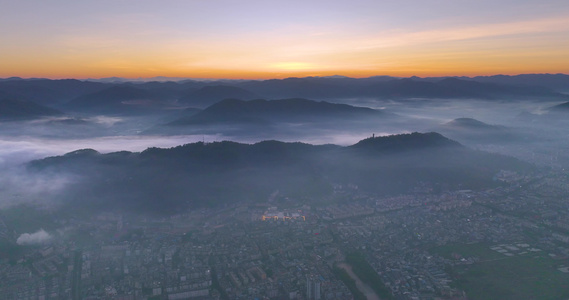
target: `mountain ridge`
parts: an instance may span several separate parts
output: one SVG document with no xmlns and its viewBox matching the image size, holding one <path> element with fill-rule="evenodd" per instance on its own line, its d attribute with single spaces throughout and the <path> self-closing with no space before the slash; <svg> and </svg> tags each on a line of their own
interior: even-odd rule
<svg viewBox="0 0 569 300">
<path fill-rule="evenodd" d="M 95 82 L 86 80 L 66 79 L 61 80 L 9 78 L 0 80 L 0 95 L 9 96 L 46 105 L 62 104 L 87 95 L 95 93 L 113 86 L 124 85 L 145 90 L 160 100 L 178 100 L 182 104 L 204 107 L 227 98 L 239 98 L 243 100 L 260 99 L 308 98 L 321 100 L 332 99 L 366 98 L 385 99 L 429 98 L 446 98 L 467 99 L 474 98 L 494 100 L 499 99 L 511 100 L 526 99 L 569 99 L 569 82 L 569 74 L 522 74 L 513 76 L 503 75 L 468 77 L 453 76 L 443 77 L 408 77 L 374 76 L 366 78 L 353 78 L 340 76 L 292 78 L 259 80 L 211 80 L 207 81 L 193 80 L 169 81 L 160 82 L 154 81 L 125 81 Z"/>
<path fill-rule="evenodd" d="M 78 180 L 66 189 L 68 205 L 77 205 L 77 199 L 82 199 L 81 206 L 95 209 L 120 208 L 144 211 L 148 213 L 161 212 L 167 213 L 181 209 L 221 204 L 236 200 L 262 201 L 276 189 L 291 196 L 304 198 L 325 197 L 331 193 L 333 184 L 356 184 L 363 190 L 371 193 L 394 194 L 403 193 L 418 185 L 433 185 L 444 184 L 457 188 L 471 188 L 494 185 L 493 176 L 500 170 L 523 170 L 531 168 L 528 164 L 512 158 L 472 150 L 435 133 L 412 133 L 363 140 L 358 147 L 265 141 L 253 144 L 243 144 L 229 141 L 209 143 L 193 143 L 166 149 L 150 148 L 141 152 L 119 152 L 100 154 L 93 150 L 84 150 L 57 157 L 51 157 L 31 162 L 28 166 L 29 172 L 70 175 Z"/>
<path fill-rule="evenodd" d="M 2 98 L 0 101 L 0 120 L 23 120 L 34 119 L 42 117 L 62 115 L 63 113 L 59 111 L 33 102 L 25 101 L 15 100 L 11 98 Z"/>
<path fill-rule="evenodd" d="M 181 118 L 169 123 L 168 125 L 178 125 L 208 123 L 247 122 L 255 122 L 266 123 L 282 121 L 286 122 L 303 121 L 313 122 L 320 118 L 336 118 L 339 120 L 345 120 L 349 118 L 363 117 L 388 116 L 384 112 L 364 107 L 360 107 L 343 104 L 339 104 L 322 101 L 316 101 L 299 98 L 292 98 L 288 99 L 270 100 L 260 99 L 252 100 L 226 99 L 212 105 L 200 112 Z"/>
</svg>

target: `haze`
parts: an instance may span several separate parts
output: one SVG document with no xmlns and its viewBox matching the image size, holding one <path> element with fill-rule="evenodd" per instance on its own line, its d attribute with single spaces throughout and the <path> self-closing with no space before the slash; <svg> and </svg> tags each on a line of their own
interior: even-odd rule
<svg viewBox="0 0 569 300">
<path fill-rule="evenodd" d="M 0 1 L 0 299 L 169 299 L 428 300 L 433 299 L 510 300 L 569 299 L 569 104 L 569 2 L 524 0 L 294 1 L 111 0 L 91 1 Z"/>
</svg>

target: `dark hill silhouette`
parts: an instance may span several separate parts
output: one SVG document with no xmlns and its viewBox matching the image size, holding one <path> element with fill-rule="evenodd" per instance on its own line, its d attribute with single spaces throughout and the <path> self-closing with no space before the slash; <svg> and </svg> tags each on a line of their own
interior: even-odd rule
<svg viewBox="0 0 569 300">
<path fill-rule="evenodd" d="M 68 204 L 86 209 L 99 210 L 119 208 L 142 211 L 148 213 L 170 213 L 186 208 L 230 203 L 235 200 L 253 200 L 264 201 L 276 189 L 289 196 L 319 199 L 331 195 L 333 184 L 356 184 L 363 192 L 379 193 L 383 195 L 404 193 L 419 185 L 437 185 L 443 183 L 452 188 L 468 188 L 487 187 L 497 184 L 491 178 L 500 170 L 526 171 L 532 167 L 513 158 L 471 150 L 436 133 L 414 133 L 367 139 L 349 147 L 329 145 L 316 146 L 300 143 L 286 143 L 275 141 L 266 141 L 251 145 L 232 142 L 194 143 L 168 149 L 150 148 L 140 153 L 122 152 L 100 154 L 93 150 L 80 150 L 63 156 L 47 158 L 30 163 L 28 168 L 30 172 L 73 175 L 78 180 L 60 195 L 66 198 Z"/>
<path fill-rule="evenodd" d="M 480 82 L 488 82 L 497 84 L 501 84 L 521 86 L 538 86 L 562 92 L 569 92 L 569 75 L 563 74 L 522 74 L 513 76 L 507 75 L 478 76 L 471 79 Z"/>
<path fill-rule="evenodd" d="M 244 100 L 249 100 L 261 98 L 259 95 L 239 87 L 223 85 L 213 85 L 211 86 L 206 86 L 194 91 L 189 92 L 187 95 L 183 96 L 179 99 L 179 102 L 189 105 L 193 107 L 202 108 L 206 107 L 228 98 Z"/>
<path fill-rule="evenodd" d="M 18 80 L 22 80 L 22 78 L 20 77 L 12 76 L 14 77 L 4 78 L 0 78 L 0 81 L 7 81 Z"/>
<path fill-rule="evenodd" d="M 441 125 L 435 130 L 439 131 L 449 137 L 460 141 L 466 144 L 502 144 L 522 142 L 526 142 L 524 136 L 524 132 L 516 131 L 516 129 L 507 127 L 505 126 L 488 124 L 472 118 L 457 118 Z"/>
<path fill-rule="evenodd" d="M 569 102 L 566 102 L 564 103 L 550 107 L 548 110 L 548 111 L 553 112 L 569 112 Z"/>
<path fill-rule="evenodd" d="M 31 102 L 14 100 L 9 98 L 5 98 L 0 100 L 0 120 L 13 120 L 32 119 L 49 116 L 54 116 L 62 114 L 61 112 L 54 109 L 50 108 Z"/>
<path fill-rule="evenodd" d="M 442 125 L 451 128 L 458 128 L 478 130 L 497 130 L 506 128 L 502 126 L 491 125 L 472 118 L 459 118 L 452 120 Z"/>
<path fill-rule="evenodd" d="M 177 102 L 181 98 L 183 98 L 192 93 L 203 87 L 208 85 L 208 83 L 189 80 L 185 81 L 180 81 L 176 82 L 172 81 L 165 81 L 133 82 L 126 82 L 122 85 L 133 87 L 139 89 L 145 90 L 153 94 L 155 98 L 161 99 L 162 101 Z"/>
<path fill-rule="evenodd" d="M 379 137 L 373 137 L 362 140 L 350 147 L 360 150 L 372 151 L 370 152 L 399 153 L 405 151 L 411 151 L 420 149 L 435 148 L 444 148 L 463 147 L 457 142 L 449 139 L 436 132 L 420 133 L 415 132 L 410 134 L 395 135 Z"/>
<path fill-rule="evenodd" d="M 502 99 L 508 99 L 514 97 L 518 99 L 524 99 L 540 97 L 562 97 L 564 96 L 545 87 L 526 85 L 498 84 L 491 82 L 477 82 L 473 80 L 466 80 L 454 78 L 446 78 L 436 83 L 439 85 L 454 90 L 458 93 L 464 95 L 471 94 L 473 98 Z"/>
<path fill-rule="evenodd" d="M 239 83 L 239 86 L 273 99 L 286 98 L 311 98 L 320 99 L 343 98 L 358 94 L 358 89 L 376 81 L 372 79 L 337 78 L 315 77 L 297 78 L 293 78 L 277 79 L 273 79 L 261 81 L 250 81 Z"/>
<path fill-rule="evenodd" d="M 369 89 L 371 95 L 384 98 L 470 98 L 479 97 L 482 95 L 467 93 L 461 93 L 455 89 L 451 88 L 450 89 L 440 84 L 406 78 L 391 81 L 383 83 Z"/>
<path fill-rule="evenodd" d="M 253 136 L 271 138 L 278 136 L 282 138 L 291 137 L 297 138 L 307 131 L 336 129 L 356 131 L 373 126 L 379 126 L 402 120 L 401 116 L 380 110 L 326 102 L 294 98 L 296 99 L 269 100 L 252 100 L 246 101 L 234 99 L 226 99 L 213 105 L 199 112 L 192 111 L 188 112 L 184 111 L 182 116 L 175 120 L 149 129 L 142 133 L 147 134 L 166 134 L 170 135 L 187 134 L 223 134 L 229 136 Z"/>
<path fill-rule="evenodd" d="M 200 112 L 191 116 L 181 118 L 169 124 L 172 125 L 182 125 L 197 124 L 253 122 L 294 122 L 299 121 L 316 122 L 323 119 L 335 119 L 339 121 L 345 121 L 352 118 L 374 117 L 382 115 L 389 115 L 382 112 L 368 108 L 351 106 L 344 104 L 336 104 L 323 101 L 318 102 L 300 98 L 291 99 L 273 100 L 269 101 L 265 100 L 252 100 L 246 101 L 234 99 L 227 99 L 212 105 Z"/>
<path fill-rule="evenodd" d="M 136 100 L 141 98 L 154 101 L 171 101 L 178 100 L 183 105 L 204 108 L 219 101 L 230 98 L 244 100 L 261 99 L 307 98 L 322 100 L 364 98 L 380 99 L 437 98 L 516 100 L 531 99 L 569 99 L 569 95 L 560 93 L 569 91 L 569 76 L 562 74 L 527 74 L 507 77 L 503 75 L 470 78 L 466 77 L 400 78 L 385 76 L 377 76 L 366 78 L 352 78 L 340 76 L 294 78 L 263 80 L 222 80 L 210 82 L 187 80 L 176 82 L 130 82 L 126 80 L 105 82 L 82 81 L 73 79 L 58 80 L 9 78 L 0 80 L 0 96 L 38 103 L 64 109 L 61 105 L 69 102 L 82 101 L 91 102 L 87 99 L 102 96 L 111 99 L 125 101 Z M 127 92 L 113 91 L 113 87 L 132 88 L 140 92 Z M 113 105 L 106 101 L 103 105 Z M 93 105 L 88 109 L 96 109 Z"/>
<path fill-rule="evenodd" d="M 415 77 L 398 79 L 398 78 L 380 76 L 360 79 L 335 77 L 331 78 L 323 77 L 290 78 L 259 81 L 248 81 L 235 84 L 239 86 L 260 94 L 273 98 L 305 97 L 316 99 L 334 99 L 360 97 L 384 99 L 431 98 L 462 98 L 485 99 L 498 99 L 505 98 L 511 100 L 545 97 L 552 98 L 567 98 L 568 96 L 553 91 L 545 87 L 513 84 L 486 82 L 477 82 L 469 78 L 423 78 Z"/>
<path fill-rule="evenodd" d="M 69 101 L 84 94 L 93 93 L 102 89 L 106 88 L 105 84 L 92 82 L 69 79 L 54 80 L 44 79 L 14 79 L 0 82 L 0 91 L 12 96 L 17 99 L 33 102 L 44 105 L 58 105 Z"/>
</svg>

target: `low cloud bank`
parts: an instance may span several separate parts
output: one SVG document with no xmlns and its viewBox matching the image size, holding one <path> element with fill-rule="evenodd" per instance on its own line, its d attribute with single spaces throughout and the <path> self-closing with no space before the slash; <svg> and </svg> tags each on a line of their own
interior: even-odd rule
<svg viewBox="0 0 569 300">
<path fill-rule="evenodd" d="M 39 245 L 47 242 L 51 240 L 52 236 L 47 232 L 43 229 L 40 229 L 40 230 L 34 233 L 27 233 L 21 234 L 18 238 L 16 242 L 19 245 Z"/>
</svg>

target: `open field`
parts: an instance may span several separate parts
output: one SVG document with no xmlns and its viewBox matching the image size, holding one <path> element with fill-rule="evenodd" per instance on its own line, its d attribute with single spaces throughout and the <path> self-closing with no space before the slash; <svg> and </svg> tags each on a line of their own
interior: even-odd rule
<svg viewBox="0 0 569 300">
<path fill-rule="evenodd" d="M 552 259 L 544 252 L 531 253 L 520 255 L 507 256 L 490 249 L 490 245 L 476 244 L 472 245 L 458 245 L 433 248 L 432 252 L 450 258 L 455 253 L 464 257 L 477 256 L 480 260 L 472 264 L 458 265 L 452 268 L 452 272 L 455 277 L 457 286 L 465 291 L 470 299 L 565 299 L 569 297 L 569 274 L 558 270 L 559 265 L 567 265 L 567 261 L 561 261 Z"/>
</svg>

